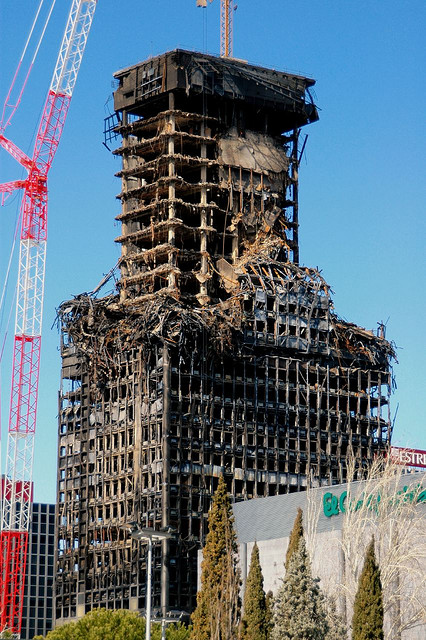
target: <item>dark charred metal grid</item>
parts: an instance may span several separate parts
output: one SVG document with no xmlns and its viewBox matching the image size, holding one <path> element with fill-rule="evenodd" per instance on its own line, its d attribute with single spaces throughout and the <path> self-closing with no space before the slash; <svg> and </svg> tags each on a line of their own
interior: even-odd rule
<svg viewBox="0 0 426 640">
<path fill-rule="evenodd" d="M 347 453 L 352 450 L 360 468 L 391 441 L 389 411 L 392 347 L 384 338 L 339 319 L 333 311 L 328 285 L 316 270 L 298 267 L 297 209 L 298 128 L 316 117 L 312 104 L 305 101 L 305 91 L 314 81 L 186 52 L 172 52 L 117 74 L 121 82 L 115 97 L 121 123 L 122 189 L 121 279 L 119 295 L 97 300 L 84 295 L 62 305 L 62 390 L 60 396 L 58 550 L 56 584 L 56 618 L 63 621 L 99 606 L 145 609 L 146 558 L 144 545 L 133 543 L 121 525 L 133 521 L 158 528 L 171 527 L 177 531 L 176 540 L 156 545 L 153 573 L 154 608 L 162 612 L 193 609 L 196 589 L 196 553 L 206 534 L 206 515 L 219 477 L 223 475 L 235 500 L 303 490 L 307 484 L 333 484 L 345 481 Z M 270 84 L 277 104 L 271 105 Z"/>
</svg>

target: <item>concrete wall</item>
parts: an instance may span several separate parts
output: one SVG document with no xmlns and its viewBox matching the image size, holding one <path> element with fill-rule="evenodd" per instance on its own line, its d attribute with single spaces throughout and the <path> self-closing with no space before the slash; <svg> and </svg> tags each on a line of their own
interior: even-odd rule
<svg viewBox="0 0 426 640">
<path fill-rule="evenodd" d="M 290 534 L 298 507 L 303 509 L 308 551 L 311 559 L 313 576 L 321 579 L 320 585 L 323 591 L 335 599 L 338 610 L 350 624 L 352 616 L 352 604 L 343 587 L 345 572 L 345 558 L 341 545 L 344 516 L 342 512 L 326 517 L 323 507 L 324 494 L 331 492 L 338 497 L 348 489 L 347 484 L 314 490 L 308 499 L 306 492 L 253 500 L 234 505 L 235 522 L 239 541 L 240 559 L 243 587 L 249 570 L 251 554 L 255 539 L 258 543 L 265 592 L 272 591 L 275 595 L 280 586 L 285 573 L 284 562 Z M 401 598 L 401 611 L 392 613 L 396 615 L 407 616 L 407 610 L 404 606 L 413 590 L 416 583 L 421 588 L 424 584 L 423 596 L 426 592 L 426 558 L 421 557 L 424 550 L 424 523 L 426 516 L 426 507 L 424 502 L 416 505 L 416 525 L 419 531 L 418 550 L 414 549 L 411 563 L 412 571 L 402 571 L 398 579 L 406 596 Z M 426 618 L 416 626 L 403 632 L 399 639 L 389 632 L 390 624 L 390 614 L 385 619 L 385 631 L 388 630 L 387 640 L 424 640 L 426 636 Z M 426 485 L 426 473 L 402 476 L 401 485 Z M 362 483 L 353 483 L 351 491 L 354 496 L 363 488 Z M 315 526 L 310 525 L 309 517 L 314 518 Z M 370 539 L 370 534 L 366 533 L 366 547 Z"/>
</svg>

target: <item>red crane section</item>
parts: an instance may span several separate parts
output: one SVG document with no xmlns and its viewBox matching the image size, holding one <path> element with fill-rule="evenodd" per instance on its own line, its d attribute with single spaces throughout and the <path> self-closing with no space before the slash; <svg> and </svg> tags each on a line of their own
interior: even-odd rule
<svg viewBox="0 0 426 640">
<path fill-rule="evenodd" d="M 21 207 L 21 224 L 19 265 L 8 440 L 5 477 L 2 486 L 2 504 L 0 546 L 0 632 L 7 630 L 20 637 L 23 597 L 32 496 L 32 473 L 38 394 L 47 233 L 47 177 L 60 140 L 97 3 L 97 0 L 72 0 L 71 8 L 52 80 L 37 133 L 33 154 L 31 159 L 0 132 L 0 145 L 29 172 L 26 179 L 0 185 L 0 192 L 4 196 L 19 188 L 24 189 Z"/>
</svg>

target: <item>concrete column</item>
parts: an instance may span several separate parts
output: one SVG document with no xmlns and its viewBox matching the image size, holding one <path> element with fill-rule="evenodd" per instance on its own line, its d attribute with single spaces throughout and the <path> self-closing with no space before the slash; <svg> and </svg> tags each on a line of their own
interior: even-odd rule
<svg viewBox="0 0 426 640">
<path fill-rule="evenodd" d="M 207 188 L 205 184 L 207 181 L 207 168 L 205 165 L 201 167 L 201 181 L 203 184 L 201 191 L 200 202 L 202 206 L 200 220 L 200 228 L 201 226 L 200 237 L 201 267 L 200 270 L 202 277 L 200 283 L 200 291 L 199 295 L 202 303 L 207 297 L 208 260 L 207 259 L 207 231 L 205 231 L 207 224 Z M 207 149 L 206 144 L 201 144 L 201 158 L 207 158 Z M 201 135 L 205 136 L 205 125 L 203 121 L 201 128 Z"/>
<path fill-rule="evenodd" d="M 294 129 L 292 140 L 291 176 L 292 180 L 292 189 L 293 211 L 293 237 L 294 245 L 293 254 L 293 261 L 297 266 L 299 263 L 298 229 L 299 225 L 298 220 L 298 147 L 299 131 Z"/>
<path fill-rule="evenodd" d="M 127 265 L 124 261 L 120 269 L 121 273 L 121 277 L 126 277 L 129 275 Z M 128 168 L 128 155 L 123 153 L 122 160 L 123 171 Z M 127 257 L 128 249 L 127 245 L 125 242 L 121 244 L 121 253 L 123 257 Z M 120 288 L 120 302 L 123 302 L 127 297 L 127 293 L 126 289 Z M 123 109 L 122 118 L 122 123 L 124 126 L 128 124 L 127 112 Z M 122 191 L 123 193 L 127 192 L 127 180 L 124 176 L 122 179 Z M 122 146 L 127 148 L 129 146 L 128 135 L 123 136 Z M 123 220 L 122 227 L 122 235 L 127 234 L 127 225 Z M 124 201 L 122 208 L 127 210 L 127 202 Z"/>
<path fill-rule="evenodd" d="M 168 133 L 172 134 L 168 137 L 168 153 L 170 157 L 175 154 L 175 142 L 174 133 L 176 129 L 175 124 L 175 117 L 174 113 L 170 113 L 166 124 Z M 175 218 L 175 181 L 169 181 L 168 196 L 169 201 L 168 210 L 168 218 L 170 220 Z M 168 169 L 168 176 L 173 177 L 176 175 L 175 170 L 175 162 L 174 158 L 169 158 Z M 173 246 L 175 246 L 175 227 L 170 227 L 168 231 L 168 243 Z M 176 276 L 174 272 L 169 274 L 168 279 L 168 285 L 171 289 L 176 287 Z M 171 267 L 176 267 L 176 254 L 170 251 L 169 255 L 168 262 Z M 174 111 L 174 95 L 171 91 L 169 95 L 169 111 Z"/>
</svg>

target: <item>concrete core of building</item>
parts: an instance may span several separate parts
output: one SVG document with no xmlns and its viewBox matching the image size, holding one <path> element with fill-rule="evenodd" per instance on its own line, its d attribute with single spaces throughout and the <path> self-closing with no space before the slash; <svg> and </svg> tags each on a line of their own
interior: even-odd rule
<svg viewBox="0 0 426 640">
<path fill-rule="evenodd" d="M 173 528 L 177 536 L 154 546 L 153 603 L 159 614 L 194 609 L 197 580 L 197 553 L 206 535 L 208 509 L 219 478 L 222 474 L 235 501 L 304 490 L 308 481 L 318 486 L 345 482 L 347 451 L 352 449 L 360 468 L 390 443 L 391 427 L 388 404 L 391 387 L 392 345 L 383 337 L 340 319 L 333 310 L 329 287 L 317 270 L 299 266 L 298 225 L 298 169 L 301 151 L 300 129 L 319 117 L 309 92 L 314 80 L 240 62 L 177 49 L 116 73 L 115 118 L 108 137 L 122 139 L 116 153 L 122 157 L 121 192 L 120 276 L 117 294 L 99 299 L 85 294 L 63 304 L 59 312 L 62 329 L 62 386 L 59 399 L 58 554 L 56 569 L 56 618 L 59 623 L 82 615 L 94 607 L 145 609 L 146 548 L 131 539 L 122 525 L 132 521 L 155 528 Z"/>
</svg>

